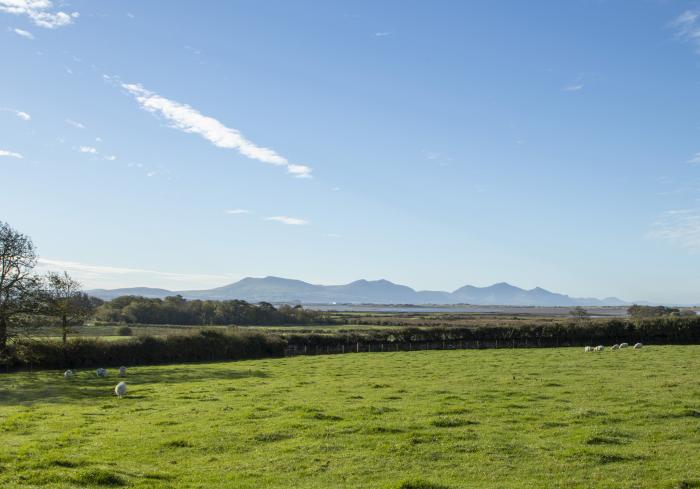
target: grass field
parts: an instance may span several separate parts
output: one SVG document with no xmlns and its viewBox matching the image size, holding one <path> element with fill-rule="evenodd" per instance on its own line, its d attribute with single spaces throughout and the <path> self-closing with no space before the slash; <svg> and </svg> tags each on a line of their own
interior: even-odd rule
<svg viewBox="0 0 700 489">
<path fill-rule="evenodd" d="M 117 378 L 99 379 L 86 370 L 67 382 L 59 372 L 0 374 L 0 488 L 35 487 L 53 488 L 115 486 L 150 488 L 496 488 L 700 488 L 700 346 L 650 346 L 638 351 L 584 353 L 579 349 L 476 350 L 336 355 L 210 364 L 131 368 L 129 372 L 130 394 L 121 400 L 111 394 Z"/>
</svg>

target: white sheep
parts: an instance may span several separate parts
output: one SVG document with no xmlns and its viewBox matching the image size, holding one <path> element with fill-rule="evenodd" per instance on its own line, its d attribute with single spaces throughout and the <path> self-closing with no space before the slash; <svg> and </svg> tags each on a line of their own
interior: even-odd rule
<svg viewBox="0 0 700 489">
<path fill-rule="evenodd" d="M 619 346 L 620 349 L 626 348 L 630 345 L 627 343 L 621 343 Z"/>
<path fill-rule="evenodd" d="M 617 350 L 619 349 L 619 345 L 618 344 L 614 344 L 611 348 L 613 350 Z"/>
<path fill-rule="evenodd" d="M 641 344 L 643 343 L 636 343 L 633 348 L 636 349 L 641 349 L 643 345 Z"/>
<path fill-rule="evenodd" d="M 118 383 L 115 388 L 114 391 L 116 395 L 120 398 L 125 395 L 126 395 L 128 390 L 126 382 L 121 381 L 123 382 Z"/>
<path fill-rule="evenodd" d="M 584 348 L 584 352 L 591 352 L 593 351 L 593 347 L 589 346 L 587 346 Z"/>
<path fill-rule="evenodd" d="M 124 377 L 126 374 L 127 368 L 125 366 L 121 366 L 119 369 L 119 375 L 120 377 Z"/>
<path fill-rule="evenodd" d="M 74 372 L 70 369 L 69 369 L 64 372 L 64 378 L 69 379 L 74 377 Z"/>
<path fill-rule="evenodd" d="M 597 352 L 601 352 L 605 349 L 603 345 L 599 345 L 595 347 L 595 351 Z"/>
<path fill-rule="evenodd" d="M 99 377 L 106 377 L 107 375 L 107 370 L 103 368 L 98 368 L 96 371 L 96 375 Z"/>
</svg>

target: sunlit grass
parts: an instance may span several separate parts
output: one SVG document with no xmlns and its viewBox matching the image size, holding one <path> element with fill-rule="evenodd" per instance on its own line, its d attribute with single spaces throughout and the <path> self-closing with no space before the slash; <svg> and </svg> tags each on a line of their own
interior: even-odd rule
<svg viewBox="0 0 700 489">
<path fill-rule="evenodd" d="M 700 347 L 652 346 L 643 349 L 584 354 L 581 349 L 540 349 L 440 351 L 301 357 L 227 363 L 130 368 L 128 375 L 130 395 L 118 400 L 111 392 L 118 381 L 114 369 L 108 379 L 98 379 L 92 371 L 79 371 L 74 379 L 66 382 L 59 371 L 0 375 L 0 487 L 15 487 L 272 488 L 531 488 L 535 487 L 664 488 L 700 487 Z"/>
</svg>

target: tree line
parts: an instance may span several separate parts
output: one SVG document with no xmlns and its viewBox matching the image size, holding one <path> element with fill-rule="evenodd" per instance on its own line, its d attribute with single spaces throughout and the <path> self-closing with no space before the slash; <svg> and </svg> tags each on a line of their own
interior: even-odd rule
<svg viewBox="0 0 700 489">
<path fill-rule="evenodd" d="M 163 299 L 134 296 L 123 296 L 104 303 L 97 308 L 94 315 L 95 319 L 100 321 L 136 324 L 162 324 L 207 326 L 212 325 L 260 325 L 331 324 L 335 321 L 325 313 L 315 310 L 308 310 L 299 305 L 295 306 L 283 305 L 276 307 L 266 302 L 253 304 L 240 300 L 215 301 L 211 300 L 187 300 L 178 295 Z"/>
</svg>

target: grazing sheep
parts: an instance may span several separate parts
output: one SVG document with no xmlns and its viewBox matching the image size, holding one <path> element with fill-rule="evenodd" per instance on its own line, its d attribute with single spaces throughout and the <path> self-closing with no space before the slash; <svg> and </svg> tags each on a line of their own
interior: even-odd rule
<svg viewBox="0 0 700 489">
<path fill-rule="evenodd" d="M 98 368 L 96 371 L 96 375 L 99 377 L 106 377 L 107 375 L 107 370 L 103 368 Z"/>
<path fill-rule="evenodd" d="M 74 377 L 74 373 L 71 369 L 64 371 L 64 378 L 69 379 Z"/>
<path fill-rule="evenodd" d="M 595 347 L 595 351 L 597 352 L 601 352 L 605 349 L 603 345 L 599 345 Z"/>
<path fill-rule="evenodd" d="M 121 381 L 123 382 L 118 383 L 115 388 L 114 390 L 116 395 L 120 398 L 125 395 L 126 395 L 128 390 L 126 382 Z"/>
<path fill-rule="evenodd" d="M 643 343 L 636 343 L 633 348 L 636 349 L 641 349 L 643 345 L 641 344 Z"/>
<path fill-rule="evenodd" d="M 619 346 L 620 349 L 626 348 L 630 345 L 627 343 L 621 343 Z"/>
<path fill-rule="evenodd" d="M 584 348 L 584 352 L 591 352 L 593 351 L 593 347 L 589 346 L 587 346 Z"/>
<path fill-rule="evenodd" d="M 617 350 L 619 349 L 619 345 L 617 344 L 614 345 L 610 348 L 613 350 Z"/>
<path fill-rule="evenodd" d="M 124 377 L 126 374 L 127 368 L 125 366 L 121 366 L 119 369 L 119 375 L 120 377 Z"/>
</svg>

